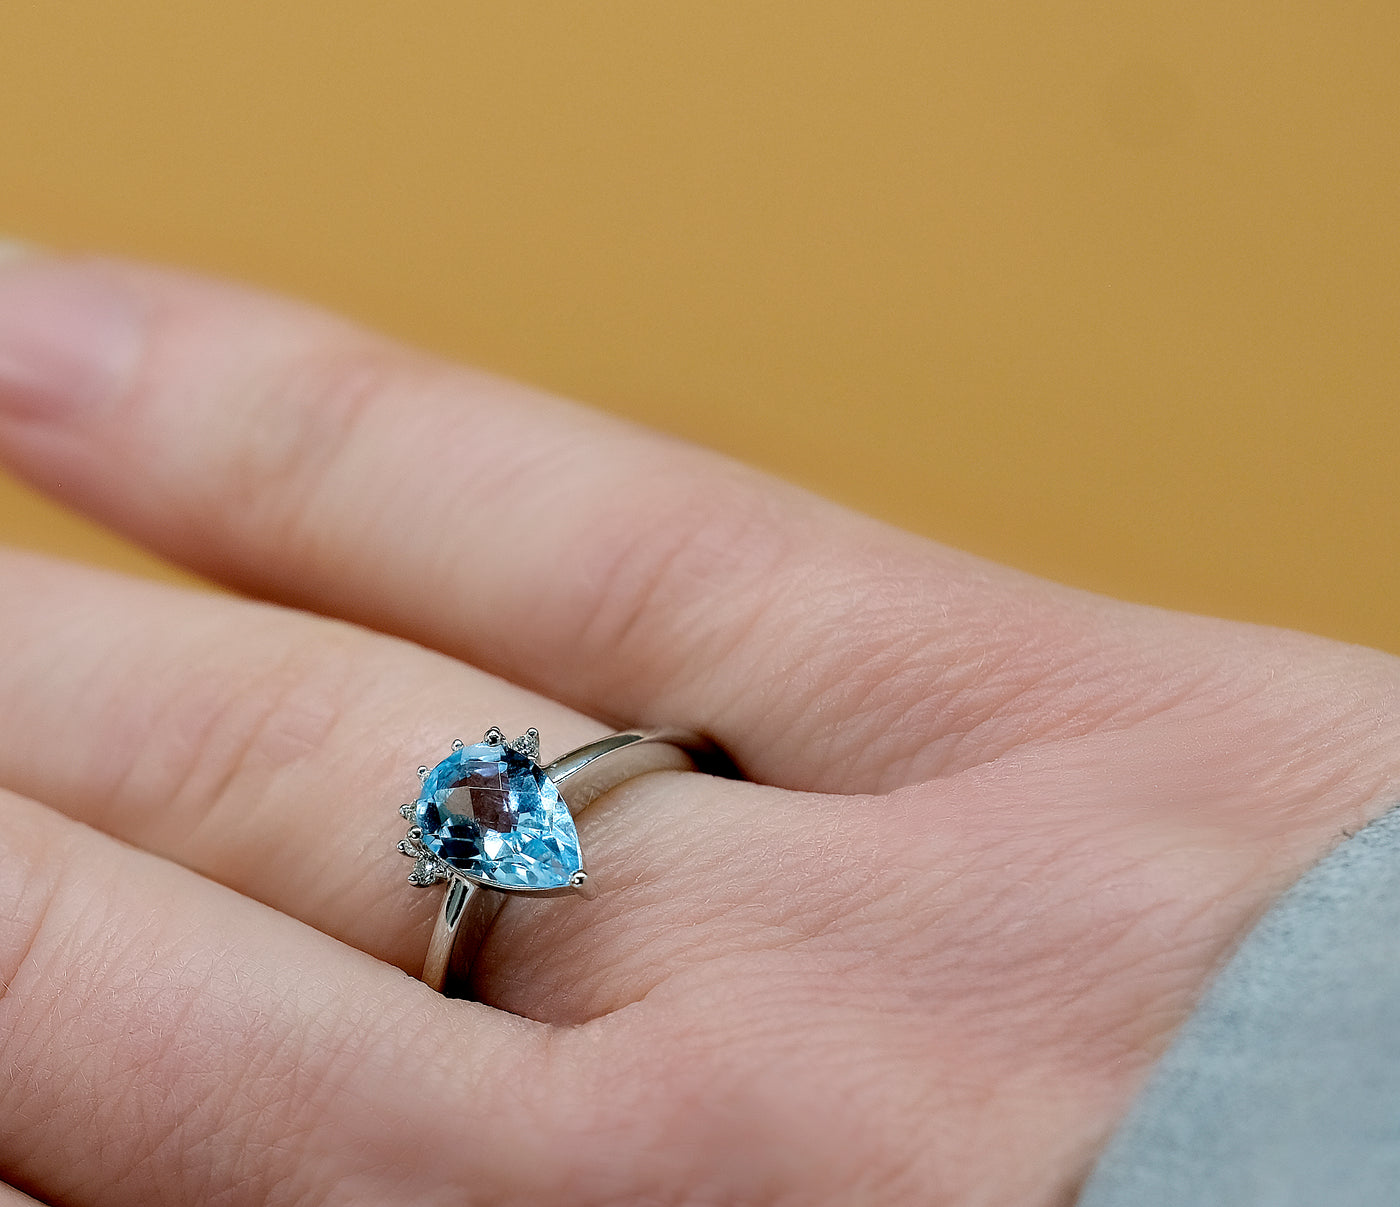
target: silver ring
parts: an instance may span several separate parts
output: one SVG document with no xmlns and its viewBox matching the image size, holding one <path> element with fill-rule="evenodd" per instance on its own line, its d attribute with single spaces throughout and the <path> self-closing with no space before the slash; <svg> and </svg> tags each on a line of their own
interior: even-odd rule
<svg viewBox="0 0 1400 1207">
<path fill-rule="evenodd" d="M 685 730 L 643 729 L 620 732 L 575 749 L 544 766 L 539 763 L 539 732 L 533 728 L 509 743 L 500 729 L 493 726 L 475 746 L 454 740 L 451 753 L 434 767 L 419 766 L 419 799 L 400 806 L 400 814 L 413 824 L 396 849 L 415 860 L 409 883 L 424 887 L 447 881 L 447 889 L 428 948 L 421 979 L 435 990 L 469 986 L 474 962 L 503 904 L 512 896 L 550 897 L 573 894 L 592 900 L 599 887 L 584 866 L 574 818 L 593 800 L 626 780 L 654 771 L 723 768 L 723 757 L 711 742 Z"/>
</svg>

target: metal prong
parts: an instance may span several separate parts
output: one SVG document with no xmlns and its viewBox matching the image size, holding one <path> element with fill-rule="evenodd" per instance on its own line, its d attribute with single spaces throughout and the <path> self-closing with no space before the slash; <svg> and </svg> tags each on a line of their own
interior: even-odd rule
<svg viewBox="0 0 1400 1207">
<path fill-rule="evenodd" d="M 416 859 L 422 856 L 424 850 L 420 843 L 412 841 L 408 838 L 404 838 L 399 841 L 397 845 L 397 850 L 402 854 Z"/>
<path fill-rule="evenodd" d="M 409 841 L 417 842 L 422 838 L 422 829 L 417 826 L 412 826 L 408 831 L 406 836 Z"/>
<path fill-rule="evenodd" d="M 485 732 L 483 740 L 486 744 L 494 746 L 502 744 L 504 739 L 503 732 L 498 728 L 493 726 Z"/>
<path fill-rule="evenodd" d="M 585 872 L 581 870 L 571 876 L 569 882 L 570 887 L 574 888 L 583 899 L 592 900 L 596 898 L 599 891 L 597 886 Z"/>
<path fill-rule="evenodd" d="M 451 748 L 454 752 L 462 749 L 465 744 L 462 738 L 457 738 L 453 740 Z"/>
<path fill-rule="evenodd" d="M 417 769 L 417 773 L 421 781 L 426 779 L 429 773 L 429 769 L 426 765 L 422 765 Z"/>
<path fill-rule="evenodd" d="M 415 805 L 410 802 L 401 805 L 399 811 L 402 817 L 406 820 L 412 820 L 415 814 Z"/>
</svg>

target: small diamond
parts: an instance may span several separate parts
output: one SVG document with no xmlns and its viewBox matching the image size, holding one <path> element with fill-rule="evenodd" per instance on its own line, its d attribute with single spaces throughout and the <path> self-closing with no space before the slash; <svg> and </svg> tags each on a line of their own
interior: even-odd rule
<svg viewBox="0 0 1400 1207">
<path fill-rule="evenodd" d="M 442 863 L 427 855 L 419 857 L 408 877 L 409 882 L 417 886 L 429 886 L 447 878 L 450 874 Z"/>
<path fill-rule="evenodd" d="M 413 818 L 422 831 L 421 844 L 455 870 L 493 886 L 541 890 L 566 887 L 581 865 L 577 835 L 572 818 L 556 787 L 530 757 L 509 745 L 481 743 L 455 751 L 428 773 Z"/>
</svg>

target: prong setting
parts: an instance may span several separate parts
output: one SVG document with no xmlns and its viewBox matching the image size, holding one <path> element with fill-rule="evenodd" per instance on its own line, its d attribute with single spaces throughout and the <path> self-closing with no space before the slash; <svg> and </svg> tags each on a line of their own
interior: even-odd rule
<svg viewBox="0 0 1400 1207">
<path fill-rule="evenodd" d="M 599 890 L 595 882 L 591 879 L 586 871 L 581 869 L 570 876 L 569 887 L 573 889 L 585 900 L 592 900 L 596 898 Z"/>
<path fill-rule="evenodd" d="M 492 726 L 485 733 L 483 739 L 484 743 L 491 746 L 497 746 L 502 744 L 504 740 L 504 734 L 498 727 Z"/>
</svg>

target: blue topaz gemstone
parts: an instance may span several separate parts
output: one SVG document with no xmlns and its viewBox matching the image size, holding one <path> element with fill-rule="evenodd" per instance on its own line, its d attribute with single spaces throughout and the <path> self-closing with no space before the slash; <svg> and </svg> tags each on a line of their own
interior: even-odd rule
<svg viewBox="0 0 1400 1207">
<path fill-rule="evenodd" d="M 413 813 L 421 832 L 421 845 L 444 861 L 452 869 L 489 886 L 510 889 L 544 890 L 568 887 L 571 877 L 582 869 L 575 824 L 556 787 L 530 757 L 508 745 L 482 742 L 453 752 L 427 775 Z"/>
</svg>

